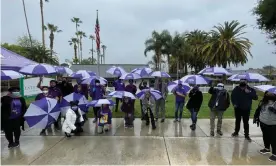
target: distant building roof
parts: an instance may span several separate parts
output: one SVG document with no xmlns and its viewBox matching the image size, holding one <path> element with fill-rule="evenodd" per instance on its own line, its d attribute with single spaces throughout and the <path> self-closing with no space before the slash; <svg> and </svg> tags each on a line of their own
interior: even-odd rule
<svg viewBox="0 0 276 166">
<path fill-rule="evenodd" d="M 126 72 L 131 72 L 133 69 L 143 67 L 148 67 L 148 65 L 146 64 L 100 64 L 99 66 L 100 76 L 105 78 L 109 78 L 116 77 L 105 72 L 111 67 L 114 66 L 119 66 L 125 69 Z M 84 65 L 74 64 L 69 68 L 75 72 L 79 70 L 83 70 L 92 71 L 96 73 L 97 73 L 97 65 Z"/>
</svg>

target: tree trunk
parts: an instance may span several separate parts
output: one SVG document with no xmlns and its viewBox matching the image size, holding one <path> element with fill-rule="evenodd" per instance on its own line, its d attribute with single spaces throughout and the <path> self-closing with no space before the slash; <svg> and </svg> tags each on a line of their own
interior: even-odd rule
<svg viewBox="0 0 276 166">
<path fill-rule="evenodd" d="M 32 40 L 29 27 L 27 16 L 26 11 L 25 4 L 25 0 L 22 0 L 24 12 L 26 24 L 29 38 L 30 40 L 31 48 L 32 46 Z"/>
<path fill-rule="evenodd" d="M 40 4 L 41 14 L 41 20 L 42 26 L 41 24 L 42 28 L 42 42 L 44 49 L 45 47 L 45 36 L 44 32 L 45 30 L 44 25 L 44 21 L 43 6 L 43 0 L 40 0 Z"/>
<path fill-rule="evenodd" d="M 80 37 L 80 43 L 79 41 L 80 47 L 80 61 L 81 63 L 83 58 L 82 55 L 82 37 Z"/>
<path fill-rule="evenodd" d="M 77 53 L 77 47 L 75 43 L 74 48 L 74 52 L 76 61 L 78 60 Z M 76 64 L 77 64 L 78 63 L 76 63 Z"/>
<path fill-rule="evenodd" d="M 168 53 L 167 58 L 168 63 L 167 61 L 168 66 L 168 70 L 170 74 L 170 55 Z"/>
<path fill-rule="evenodd" d="M 76 35 L 76 36 L 79 41 L 77 45 L 78 45 L 78 49 L 77 47 L 78 50 L 78 55 L 80 60 L 80 40 L 78 35 Z M 78 27 L 77 29 L 78 26 L 77 25 L 78 23 L 76 21 L 76 34 L 78 31 Z"/>
<path fill-rule="evenodd" d="M 184 74 L 187 75 L 188 73 L 188 66 L 187 62 L 184 62 L 184 71 L 185 69 Z"/>
<path fill-rule="evenodd" d="M 51 32 L 49 37 L 50 41 L 50 45 L 51 55 L 51 59 L 53 59 L 53 48 L 54 36 L 53 32 Z"/>
</svg>

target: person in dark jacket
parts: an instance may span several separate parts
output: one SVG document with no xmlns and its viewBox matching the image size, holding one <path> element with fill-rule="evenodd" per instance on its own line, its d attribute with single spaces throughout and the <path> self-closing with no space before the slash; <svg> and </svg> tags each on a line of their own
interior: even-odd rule
<svg viewBox="0 0 276 166">
<path fill-rule="evenodd" d="M 125 87 L 125 91 L 132 93 L 135 97 L 137 90 L 136 84 L 135 86 L 134 84 L 134 80 L 130 79 L 132 80 L 129 80 L 129 84 Z M 134 117 L 135 107 L 135 100 L 131 100 L 132 105 L 133 109 L 133 115 Z"/>
<path fill-rule="evenodd" d="M 99 84 L 101 83 L 100 82 L 99 80 L 95 80 L 95 85 L 91 85 L 90 91 L 90 95 L 92 99 L 92 100 L 96 100 L 103 99 L 104 97 L 105 91 L 103 86 Z M 95 117 L 93 121 L 93 123 L 96 123 L 97 122 L 97 118 L 100 110 L 100 107 L 94 107 L 93 109 L 94 113 L 94 117 Z"/>
<path fill-rule="evenodd" d="M 147 82 L 143 80 L 142 80 L 140 84 L 139 85 L 139 90 L 149 89 L 148 85 L 147 87 Z M 145 120 L 144 116 L 144 112 L 142 106 L 142 100 L 140 100 L 141 114 L 141 120 Z"/>
<path fill-rule="evenodd" d="M 213 136 L 214 136 L 215 123 L 215 118 L 218 117 L 217 128 L 217 134 L 221 136 L 223 135 L 222 131 L 221 131 L 223 115 L 224 111 L 225 111 L 229 108 L 230 104 L 230 100 L 229 93 L 224 89 L 224 85 L 221 83 L 219 83 L 216 88 L 212 87 L 209 89 L 208 93 L 212 95 L 209 101 L 208 106 L 210 109 L 210 135 Z"/>
<path fill-rule="evenodd" d="M 250 113 L 252 106 L 252 100 L 258 100 L 258 97 L 255 90 L 247 85 L 247 80 L 241 78 L 239 86 L 236 86 L 232 92 L 231 96 L 231 100 L 234 107 L 235 113 L 235 131 L 232 135 L 233 137 L 237 137 L 240 130 L 240 124 L 242 118 L 243 120 L 245 137 L 250 143 L 252 141 L 250 137 L 249 136 L 249 121 Z"/>
<path fill-rule="evenodd" d="M 66 96 L 72 93 L 73 93 L 74 89 L 71 82 L 70 84 L 67 79 L 64 77 L 63 78 L 59 78 L 59 80 L 57 84 L 57 87 L 60 89 L 63 96 Z"/>
<path fill-rule="evenodd" d="M 125 113 L 125 127 L 128 128 L 132 128 L 134 127 L 133 124 L 134 117 L 133 112 L 134 114 L 134 109 L 132 104 L 133 104 L 130 98 L 126 97 L 125 98 L 124 96 L 123 101 L 121 108 L 121 111 Z"/>
<path fill-rule="evenodd" d="M 113 86 L 115 89 L 115 91 L 124 91 L 125 89 L 125 84 L 124 83 L 120 78 L 119 76 L 117 80 L 113 82 Z M 123 101 L 119 98 L 116 98 L 116 101 L 115 112 L 119 111 L 118 110 L 120 100 L 121 101 Z"/>
<path fill-rule="evenodd" d="M 203 95 L 201 91 L 200 91 L 198 86 L 196 84 L 191 91 L 189 93 L 189 98 L 188 102 L 186 106 L 189 111 L 190 111 L 191 115 L 192 125 L 190 125 L 190 127 L 193 131 L 194 130 L 196 129 L 197 117 L 199 111 L 203 101 Z"/>
<path fill-rule="evenodd" d="M 9 91 L 8 95 L 2 97 L 1 100 L 1 112 L 3 128 L 5 133 L 6 139 L 8 140 L 9 144 L 8 143 L 8 148 L 12 148 L 17 147 L 20 145 L 19 138 L 20 140 L 21 130 L 20 128 L 21 126 L 23 131 L 24 129 L 24 117 L 23 117 L 26 112 L 27 108 L 25 100 L 20 94 L 20 88 L 14 87 L 15 88 L 11 88 L 7 91 Z"/>
</svg>

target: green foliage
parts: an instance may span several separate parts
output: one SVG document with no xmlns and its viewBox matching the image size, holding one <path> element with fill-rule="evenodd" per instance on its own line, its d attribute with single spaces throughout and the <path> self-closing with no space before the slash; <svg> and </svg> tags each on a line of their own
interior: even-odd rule
<svg viewBox="0 0 276 166">
<path fill-rule="evenodd" d="M 85 65 L 89 65 L 96 64 L 96 60 L 94 57 L 92 61 L 92 59 L 90 56 L 89 58 L 85 59 L 82 60 L 80 64 Z"/>
</svg>

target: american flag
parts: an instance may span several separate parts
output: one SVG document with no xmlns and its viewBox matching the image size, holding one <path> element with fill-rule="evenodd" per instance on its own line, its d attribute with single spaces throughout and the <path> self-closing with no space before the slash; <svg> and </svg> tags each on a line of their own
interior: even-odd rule
<svg viewBox="0 0 276 166">
<path fill-rule="evenodd" d="M 98 17 L 98 9 L 97 11 L 97 15 L 95 28 L 96 40 L 96 44 L 98 53 L 100 53 L 100 42 L 101 44 L 100 39 L 100 27 Z"/>
</svg>

